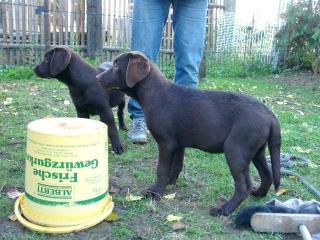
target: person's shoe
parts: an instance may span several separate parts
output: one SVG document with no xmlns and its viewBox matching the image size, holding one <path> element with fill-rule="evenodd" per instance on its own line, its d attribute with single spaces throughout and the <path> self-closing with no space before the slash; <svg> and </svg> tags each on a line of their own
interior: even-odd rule
<svg viewBox="0 0 320 240">
<path fill-rule="evenodd" d="M 144 118 L 134 118 L 132 121 L 131 127 L 129 131 L 128 132 L 128 139 L 132 142 L 136 144 L 143 144 L 147 142 L 147 130 Z"/>
</svg>

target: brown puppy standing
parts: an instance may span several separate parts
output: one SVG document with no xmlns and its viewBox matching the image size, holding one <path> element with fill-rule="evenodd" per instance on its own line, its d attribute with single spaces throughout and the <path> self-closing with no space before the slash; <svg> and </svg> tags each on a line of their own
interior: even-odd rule
<svg viewBox="0 0 320 240">
<path fill-rule="evenodd" d="M 158 144 L 159 158 L 156 183 L 148 191 L 148 195 L 159 198 L 167 185 L 175 182 L 183 166 L 184 151 L 186 147 L 197 148 L 210 153 L 224 153 L 235 184 L 235 192 L 231 199 L 222 205 L 211 210 L 211 215 L 229 215 L 250 194 L 257 196 L 262 196 L 266 195 L 273 181 L 275 188 L 280 186 L 280 145 L 281 139 L 279 122 L 273 113 L 264 105 L 253 98 L 242 94 L 219 91 L 202 91 L 179 86 L 165 79 L 159 70 L 142 53 L 132 52 L 120 55 L 115 60 L 111 69 L 98 75 L 97 79 L 104 89 L 119 89 L 135 99 L 141 104 L 148 128 Z M 261 179 L 261 186 L 257 189 L 252 189 L 249 173 L 249 165 L 251 160 L 258 171 Z M 267 143 L 271 155 L 273 178 L 269 170 L 265 157 L 265 151 Z"/>
<path fill-rule="evenodd" d="M 34 72 L 41 78 L 55 78 L 67 85 L 73 102 L 76 108 L 78 118 L 90 118 L 90 115 L 100 115 L 100 120 L 108 125 L 108 134 L 112 145 L 112 149 L 115 153 L 120 154 L 124 151 L 121 143 L 119 139 L 118 133 L 111 108 L 118 105 L 118 110 L 119 128 L 126 130 L 126 127 L 124 121 L 123 110 L 125 106 L 125 100 L 124 95 L 121 91 L 111 90 L 103 90 L 96 81 L 96 75 L 102 72 L 109 65 L 103 64 L 99 65 L 99 70 L 89 65 L 77 54 L 66 47 L 56 47 L 46 53 L 43 61 L 34 68 Z"/>
</svg>

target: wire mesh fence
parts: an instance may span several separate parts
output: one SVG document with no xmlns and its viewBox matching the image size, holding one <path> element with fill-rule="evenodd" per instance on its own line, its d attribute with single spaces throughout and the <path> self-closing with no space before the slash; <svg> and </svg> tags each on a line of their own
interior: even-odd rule
<svg viewBox="0 0 320 240">
<path fill-rule="evenodd" d="M 245 26 L 241 26 L 233 23 L 235 18 L 234 14 L 225 15 L 218 21 L 217 36 L 214 49 L 207 49 L 206 54 L 206 63 L 211 67 L 207 69 L 207 72 L 216 75 L 225 76 L 229 74 L 232 75 L 237 75 L 246 74 L 254 70 L 263 71 L 268 69 L 270 71 L 276 69 L 277 65 L 277 60 L 278 54 L 274 49 L 275 36 L 278 30 L 277 26 L 270 26 L 262 28 L 255 26 L 254 20 L 249 24 Z M 238 74 L 232 73 L 232 71 L 238 72 Z"/>
</svg>

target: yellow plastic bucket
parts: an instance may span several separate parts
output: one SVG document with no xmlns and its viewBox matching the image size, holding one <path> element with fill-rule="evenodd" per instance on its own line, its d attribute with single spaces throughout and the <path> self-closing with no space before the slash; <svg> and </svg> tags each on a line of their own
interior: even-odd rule
<svg viewBox="0 0 320 240">
<path fill-rule="evenodd" d="M 19 221 L 24 225 L 33 230 L 58 233 L 60 228 L 62 232 L 68 232 L 83 229 L 96 224 L 108 216 L 112 211 L 113 207 L 113 203 L 108 191 L 108 157 L 107 126 L 99 121 L 77 118 L 45 118 L 29 123 L 27 129 L 27 138 L 25 186 L 25 193 L 17 200 L 15 211 Z"/>
</svg>

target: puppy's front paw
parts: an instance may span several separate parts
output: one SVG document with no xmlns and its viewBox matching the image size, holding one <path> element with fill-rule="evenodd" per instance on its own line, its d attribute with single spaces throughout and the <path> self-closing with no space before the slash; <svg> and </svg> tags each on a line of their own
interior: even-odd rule
<svg viewBox="0 0 320 240">
<path fill-rule="evenodd" d="M 260 198 L 265 196 L 266 194 L 267 196 L 268 190 L 269 189 L 265 189 L 257 188 L 259 189 L 255 188 L 252 188 L 251 192 L 250 193 L 251 196 Z"/>
<path fill-rule="evenodd" d="M 148 189 L 144 194 L 145 197 L 150 198 L 150 197 L 158 201 L 160 201 L 162 196 L 161 195 L 160 193 L 156 192 L 152 189 Z"/>
<path fill-rule="evenodd" d="M 118 154 L 118 155 L 123 153 L 124 152 L 124 148 L 122 144 L 118 144 L 116 145 L 112 145 L 112 151 L 117 154 Z"/>
<path fill-rule="evenodd" d="M 215 216 L 220 216 L 222 215 L 226 216 L 230 215 L 230 212 L 227 212 L 224 207 L 218 207 L 211 209 L 210 214 L 210 215 Z"/>
</svg>

